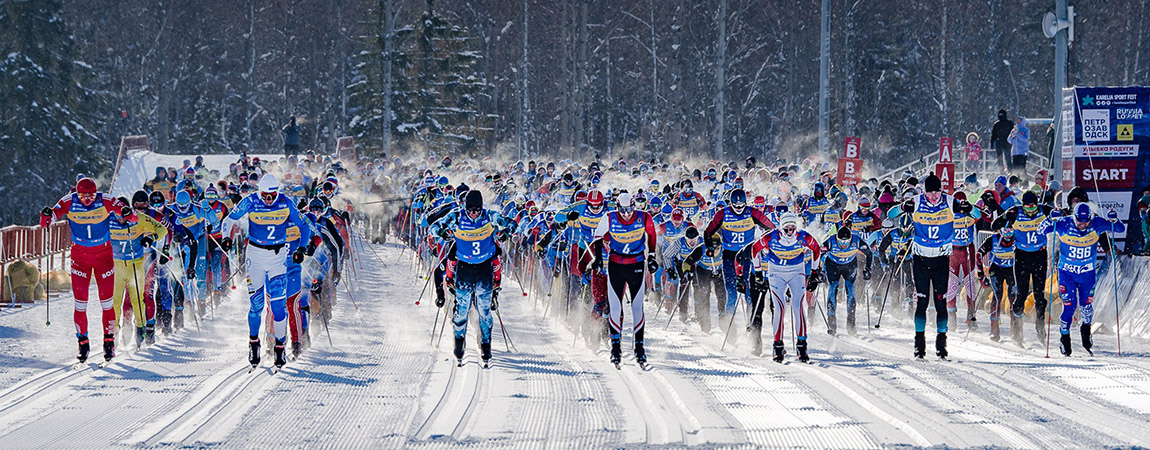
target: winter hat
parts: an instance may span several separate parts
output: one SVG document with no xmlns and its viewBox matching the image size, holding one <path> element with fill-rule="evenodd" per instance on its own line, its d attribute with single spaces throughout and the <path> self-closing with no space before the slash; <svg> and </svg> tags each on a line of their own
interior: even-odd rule
<svg viewBox="0 0 1150 450">
<path fill-rule="evenodd" d="M 997 184 L 1001 184 L 1004 186 L 1008 186 L 1008 180 L 1006 176 L 1004 175 L 1000 175 L 995 179 L 994 183 Z"/>
<path fill-rule="evenodd" d="M 1031 204 L 1036 204 L 1038 201 L 1037 195 L 1032 191 L 1026 191 L 1022 197 L 1022 202 L 1024 205 Z"/>
<path fill-rule="evenodd" d="M 1090 220 L 1093 215 L 1088 204 L 1086 203 L 1080 203 L 1075 207 L 1074 214 L 1075 219 L 1079 222 L 1085 222 Z"/>
<path fill-rule="evenodd" d="M 931 174 L 924 179 L 925 192 L 941 192 L 941 181 L 937 175 Z"/>
</svg>

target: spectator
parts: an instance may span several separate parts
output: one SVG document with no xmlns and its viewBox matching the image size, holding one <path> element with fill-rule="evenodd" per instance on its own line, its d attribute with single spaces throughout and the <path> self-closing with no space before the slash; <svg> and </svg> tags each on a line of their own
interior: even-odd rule
<svg viewBox="0 0 1150 450">
<path fill-rule="evenodd" d="M 282 131 L 284 135 L 284 147 L 285 155 L 294 155 L 299 153 L 300 143 L 300 128 L 297 124 L 296 118 L 293 114 L 289 119 L 289 123 L 282 128 Z"/>
<path fill-rule="evenodd" d="M 1006 110 L 999 110 L 997 115 L 998 120 L 993 124 L 990 141 L 990 147 L 996 151 L 999 165 L 1005 168 L 1010 163 L 1009 155 L 1012 150 L 1011 144 L 1008 139 L 1009 135 L 1015 127 L 1014 123 L 1008 119 Z"/>
<path fill-rule="evenodd" d="M 970 132 L 966 137 L 966 164 L 964 169 L 968 172 L 979 169 L 979 163 L 981 160 L 981 155 L 982 149 L 979 140 L 979 135 L 975 132 Z"/>
<path fill-rule="evenodd" d="M 1025 172 L 1027 160 L 1029 153 L 1030 130 L 1026 125 L 1026 119 L 1020 116 L 1015 127 L 1010 133 L 1008 139 L 1011 146 L 1012 170 L 1016 172 Z"/>
</svg>

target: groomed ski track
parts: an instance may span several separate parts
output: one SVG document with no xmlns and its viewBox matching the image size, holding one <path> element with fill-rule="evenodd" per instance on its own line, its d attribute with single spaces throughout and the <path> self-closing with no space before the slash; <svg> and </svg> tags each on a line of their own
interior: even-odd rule
<svg viewBox="0 0 1150 450">
<path fill-rule="evenodd" d="M 51 327 L 44 327 L 44 304 L 0 313 L 0 448 L 210 447 L 231 448 L 584 448 L 714 446 L 813 448 L 952 447 L 1068 448 L 1144 445 L 1150 443 L 1150 368 L 1146 340 L 1123 337 L 1123 357 L 1118 359 L 1113 335 L 1097 333 L 1094 358 L 1076 346 L 1073 358 L 1062 357 L 1054 347 L 1048 360 L 1031 326 L 1025 327 L 1026 347 L 989 341 L 984 313 L 981 328 L 966 335 L 965 325 L 954 326 L 949 339 L 952 361 L 912 361 L 910 321 L 890 303 L 881 329 L 868 328 L 860 299 L 858 336 L 845 336 L 845 302 L 840 303 L 839 336 L 827 335 L 820 313 L 810 316 L 811 365 L 796 362 L 787 323 L 787 364 L 750 355 L 741 305 L 726 350 L 718 327 L 708 334 L 675 318 L 668 327 L 666 311 L 654 319 L 656 304 L 648 301 L 647 346 L 652 370 L 644 371 L 632 359 L 630 333 L 624 338 L 624 359 L 620 371 L 608 362 L 605 347 L 594 352 L 562 322 L 563 308 L 546 308 L 546 291 L 523 298 L 513 276 L 506 277 L 499 310 L 517 350 L 508 354 L 496 319 L 492 332 L 493 365 L 481 368 L 474 324 L 469 330 L 463 367 L 455 367 L 450 326 L 436 350 L 430 326 L 436 315 L 431 290 L 418 307 L 413 304 L 423 284 L 407 253 L 394 244 L 375 246 L 382 261 L 369 251 L 359 253 L 359 278 L 345 276 L 359 310 L 341 287 L 331 326 L 331 345 L 321 323 L 312 323 L 312 348 L 273 375 L 269 358 L 249 374 L 246 363 L 246 291 L 236 290 L 197 329 L 188 316 L 187 327 L 141 350 L 124 352 L 105 368 L 91 361 L 74 369 L 70 294 L 53 299 Z M 928 350 L 933 353 L 933 333 L 928 333 Z M 90 307 L 90 320 L 95 323 L 99 312 Z"/>
</svg>

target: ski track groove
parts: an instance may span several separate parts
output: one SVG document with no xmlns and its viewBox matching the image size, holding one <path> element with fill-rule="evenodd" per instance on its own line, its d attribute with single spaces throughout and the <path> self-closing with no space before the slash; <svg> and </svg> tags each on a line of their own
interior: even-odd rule
<svg viewBox="0 0 1150 450">
<path fill-rule="evenodd" d="M 953 403 L 962 406 L 961 416 L 979 417 L 970 411 L 978 411 L 985 415 L 982 422 L 975 422 L 1008 439 L 1013 447 L 1032 447 L 1039 443 L 1045 448 L 1056 447 L 1065 443 L 1065 437 L 1048 434 L 1051 420 L 1035 416 L 1034 411 L 1017 407 L 1032 402 L 1045 402 L 1049 393 L 1030 389 L 1028 383 L 1007 383 L 994 376 L 989 376 L 986 370 L 977 370 L 960 360 L 945 362 L 926 361 L 919 363 L 898 364 L 898 370 L 911 378 L 921 379 L 925 377 L 941 380 L 943 374 L 954 375 L 960 371 L 984 380 L 986 384 L 968 383 L 963 386 L 951 383 L 945 389 L 936 385 L 931 387 L 941 393 L 962 391 L 961 396 Z M 1059 419 L 1052 422 L 1064 422 L 1060 429 L 1078 434 L 1076 443 L 1094 442 L 1096 446 L 1107 444 L 1098 440 L 1098 436 L 1075 432 L 1081 422 L 1075 417 L 1062 415 L 1057 408 L 1048 408 L 1044 410 L 1059 415 Z M 892 358 L 896 356 L 887 352 L 879 352 L 874 345 L 867 347 L 845 340 L 841 342 L 854 346 L 864 353 L 868 352 Z M 1020 389 L 1025 389 L 1034 395 L 1026 396 L 1018 394 Z M 1049 388 L 1046 382 L 1034 380 L 1037 385 Z M 1018 433 L 1024 434 L 1030 438 L 1019 441 Z M 984 390 L 980 395 L 972 394 L 975 389 Z M 998 399 L 992 403 L 986 399 Z M 936 407 L 945 410 L 945 405 Z M 961 415 L 956 410 L 955 416 Z"/>
</svg>

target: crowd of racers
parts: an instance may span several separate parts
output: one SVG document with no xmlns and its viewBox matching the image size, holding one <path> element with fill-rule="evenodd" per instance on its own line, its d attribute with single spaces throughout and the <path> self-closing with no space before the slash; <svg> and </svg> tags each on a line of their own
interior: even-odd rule
<svg viewBox="0 0 1150 450">
<path fill-rule="evenodd" d="M 481 358 L 491 359 L 491 310 L 496 310 L 504 272 L 510 271 L 547 311 L 561 312 L 566 324 L 592 348 L 609 345 L 611 362 L 619 364 L 628 315 L 636 362 L 645 364 L 645 301 L 707 334 L 717 327 L 727 343 L 748 332 L 753 354 L 762 355 L 762 315 L 770 309 L 772 358 L 783 361 L 789 307 L 793 348 L 801 361 L 808 361 L 808 321 L 823 320 L 830 335 L 838 333 L 842 315 L 848 333 L 855 334 L 865 306 L 868 325 L 880 323 L 883 308 L 908 317 L 915 327 L 914 357 L 925 356 L 927 311 L 935 308 L 935 354 L 947 358 L 946 333 L 960 321 L 973 330 L 985 316 L 991 340 L 1001 340 L 1001 313 L 1008 310 L 1010 339 L 1022 346 L 1024 323 L 1031 322 L 1040 343 L 1047 343 L 1048 292 L 1062 299 L 1062 315 L 1056 319 L 1061 353 L 1071 355 L 1071 326 L 1079 327 L 1082 347 L 1090 351 L 1094 288 L 1115 254 L 1108 233 L 1126 230 L 1114 211 L 1098 211 L 1081 187 L 1065 192 L 1041 170 L 1026 179 L 1003 175 L 983 183 L 973 174 L 946 194 L 937 175 L 906 172 L 896 179 L 869 179 L 855 185 L 838 185 L 828 163 L 760 163 L 750 156 L 743 164 L 710 162 L 694 168 L 679 160 L 668 163 L 617 161 L 613 164 L 518 161 L 502 167 L 471 162 L 453 166 L 450 157 L 407 168 L 405 179 L 396 178 L 393 189 L 405 203 L 389 222 L 392 233 L 416 251 L 435 287 L 436 305 L 444 308 L 452 298 L 456 358 L 463 358 L 468 310 L 479 310 Z"/>
<path fill-rule="evenodd" d="M 636 361 L 645 364 L 646 303 L 708 334 L 716 330 L 732 343 L 748 333 L 753 354 L 762 354 L 763 313 L 770 311 L 772 359 L 783 361 L 788 320 L 793 348 L 801 361 L 808 361 L 808 321 L 823 320 L 830 334 L 838 333 L 841 314 L 849 334 L 855 334 L 865 307 L 868 325 L 879 322 L 887 305 L 909 317 L 915 326 L 914 356 L 924 357 L 928 308 L 935 308 L 936 355 L 946 357 L 946 332 L 960 320 L 973 329 L 985 310 L 991 339 L 1000 340 L 1000 313 L 1009 311 L 1011 340 L 1022 345 L 1024 322 L 1032 322 L 1041 341 L 1049 330 L 1047 294 L 1055 285 L 1063 307 L 1058 326 L 1062 354 L 1071 354 L 1070 331 L 1078 325 L 1083 348 L 1091 349 L 1092 304 L 1097 279 L 1106 272 L 1114 253 L 1107 233 L 1126 229 L 1113 211 L 1098 211 L 1080 187 L 1065 193 L 1040 170 L 1028 179 L 1000 176 L 983 185 L 973 174 L 946 195 L 936 175 L 907 173 L 896 179 L 869 179 L 855 185 L 838 185 L 828 163 L 745 160 L 743 164 L 710 162 L 695 168 L 684 162 L 517 162 L 506 164 L 433 158 L 425 161 L 361 160 L 351 167 L 310 156 L 263 162 L 243 156 L 223 177 L 187 162 L 184 168 L 157 169 L 157 176 L 128 200 L 100 193 L 91 179 L 80 177 L 74 192 L 42 211 L 42 225 L 54 219 L 69 220 L 73 237 L 72 272 L 76 330 L 82 361 L 89 351 L 86 311 L 89 281 L 95 277 L 101 304 L 105 359 L 114 356 L 116 329 L 133 322 L 138 346 L 155 340 L 157 322 L 164 334 L 184 326 L 185 307 L 203 316 L 239 276 L 249 280 L 249 363 L 260 364 L 262 310 L 270 306 L 265 333 L 277 365 L 284 365 L 287 344 L 297 356 L 309 343 L 309 316 L 318 292 L 330 299 L 353 249 L 353 224 L 376 244 L 397 235 L 427 271 L 437 306 L 451 311 L 456 358 L 463 358 L 470 310 L 478 312 L 480 357 L 491 359 L 491 335 L 504 273 L 509 271 L 526 296 L 531 291 L 549 314 L 554 312 L 593 349 L 607 344 L 612 362 L 619 364 L 628 316 Z M 1033 295 L 1033 320 L 1026 310 Z"/>
<path fill-rule="evenodd" d="M 74 302 L 74 319 L 80 362 L 87 361 L 91 347 L 86 313 L 90 285 L 94 277 L 102 311 L 100 329 L 105 361 L 115 357 L 117 341 L 137 347 L 154 344 L 158 333 L 167 336 L 209 315 L 241 280 L 247 280 L 249 299 L 249 361 L 254 367 L 261 361 L 261 329 L 264 307 L 269 307 L 265 349 L 273 355 L 276 367 L 286 364 L 288 347 L 295 357 L 310 345 L 310 321 L 313 310 L 327 320 L 344 261 L 348 260 L 353 237 L 349 202 L 341 198 L 340 178 L 351 174 L 338 162 L 309 159 L 293 164 L 287 160 L 262 164 L 259 159 L 242 156 L 224 177 L 203 167 L 199 157 L 193 167 L 188 160 L 180 170 L 158 168 L 155 176 L 129 198 L 100 193 L 94 180 L 79 174 L 75 188 L 54 205 L 41 210 L 42 227 L 57 219 L 68 221 L 72 240 L 70 272 Z M 131 331 L 116 333 L 131 326 L 134 330 L 134 342 Z"/>
</svg>

